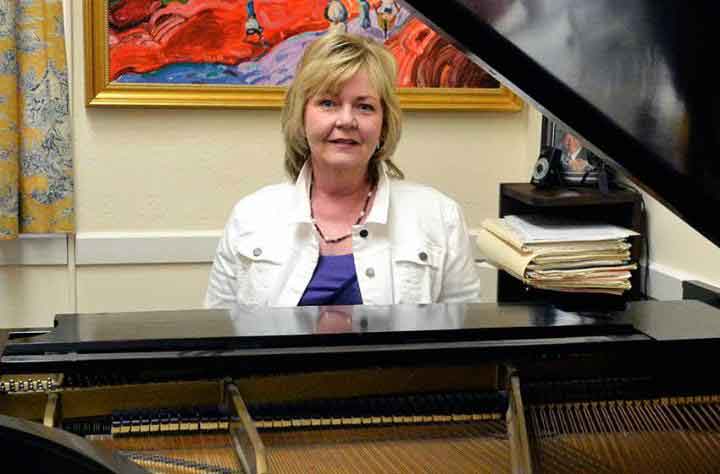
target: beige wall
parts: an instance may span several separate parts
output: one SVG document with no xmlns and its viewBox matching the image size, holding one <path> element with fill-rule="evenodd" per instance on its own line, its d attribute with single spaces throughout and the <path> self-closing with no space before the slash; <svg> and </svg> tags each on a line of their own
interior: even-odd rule
<svg viewBox="0 0 720 474">
<path fill-rule="evenodd" d="M 16 328 L 51 325 L 53 314 L 72 312 L 71 275 L 67 268 L 63 266 L 26 266 L 10 265 L 0 267 L 0 328 L 7 327 Z"/>
<path fill-rule="evenodd" d="M 648 195 L 644 194 L 647 207 L 650 242 L 650 257 L 651 265 L 658 272 L 671 275 L 680 280 L 699 280 L 720 288 L 720 249 L 715 245 L 692 228 L 657 201 Z M 713 209 L 708 209 L 708 217 L 717 211 Z"/>
<path fill-rule="evenodd" d="M 159 110 L 88 109 L 76 105 L 75 129 L 77 196 L 77 223 L 79 232 L 184 229 L 216 229 L 222 225 L 232 205 L 241 197 L 263 185 L 282 180 L 282 138 L 279 131 L 279 111 L 211 110 Z M 469 222 L 478 224 L 483 217 L 497 212 L 496 188 L 499 181 L 528 179 L 532 153 L 526 147 L 528 140 L 528 111 L 515 113 L 406 113 L 403 136 L 395 161 L 406 173 L 408 179 L 432 185 L 448 193 L 465 206 Z M 74 98 L 77 105 L 83 100 L 81 87 L 76 87 Z"/>
</svg>

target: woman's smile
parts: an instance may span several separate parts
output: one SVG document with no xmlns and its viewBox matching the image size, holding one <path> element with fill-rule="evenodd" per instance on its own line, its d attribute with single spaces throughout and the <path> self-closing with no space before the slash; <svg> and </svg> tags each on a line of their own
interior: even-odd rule
<svg viewBox="0 0 720 474">
<path fill-rule="evenodd" d="M 359 141 L 352 139 L 337 138 L 339 139 L 331 139 L 327 141 L 340 150 L 350 150 L 360 145 Z"/>
</svg>

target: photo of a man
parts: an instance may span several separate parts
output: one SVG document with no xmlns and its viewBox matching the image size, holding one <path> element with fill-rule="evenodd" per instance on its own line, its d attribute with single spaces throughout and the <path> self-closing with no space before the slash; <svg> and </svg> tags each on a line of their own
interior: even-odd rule
<svg viewBox="0 0 720 474">
<path fill-rule="evenodd" d="M 593 168 L 587 158 L 588 153 L 579 140 L 575 136 L 568 132 L 565 132 L 560 142 L 560 148 L 563 152 L 562 159 L 563 166 L 565 171 L 584 173 Z"/>
</svg>

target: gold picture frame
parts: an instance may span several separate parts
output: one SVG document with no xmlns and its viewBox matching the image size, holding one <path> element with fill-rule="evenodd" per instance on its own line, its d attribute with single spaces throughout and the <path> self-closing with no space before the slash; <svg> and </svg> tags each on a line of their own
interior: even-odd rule
<svg viewBox="0 0 720 474">
<path fill-rule="evenodd" d="M 86 105 L 93 107 L 113 107 L 218 108 L 266 109 L 281 108 L 286 87 L 266 86 L 148 84 L 117 83 L 109 81 L 108 16 L 108 0 L 84 0 L 84 17 L 85 87 Z M 523 106 L 522 100 L 505 87 L 482 89 L 458 88 L 400 88 L 399 95 L 403 110 L 501 111 L 506 112 L 520 111 Z"/>
</svg>

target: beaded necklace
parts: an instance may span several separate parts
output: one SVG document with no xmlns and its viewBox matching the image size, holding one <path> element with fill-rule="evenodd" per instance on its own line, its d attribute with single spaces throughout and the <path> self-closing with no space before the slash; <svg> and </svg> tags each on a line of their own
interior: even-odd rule
<svg viewBox="0 0 720 474">
<path fill-rule="evenodd" d="M 327 244 L 333 244 L 338 243 L 350 237 L 353 233 L 349 233 L 343 236 L 337 238 L 331 239 L 327 239 L 319 227 L 314 217 L 312 202 L 312 195 L 313 185 L 311 182 L 309 191 L 310 205 L 310 213 L 312 222 L 316 230 L 323 241 Z M 354 225 L 359 225 L 365 215 L 371 198 L 373 194 L 373 188 L 368 193 L 362 210 Z"/>
</svg>

